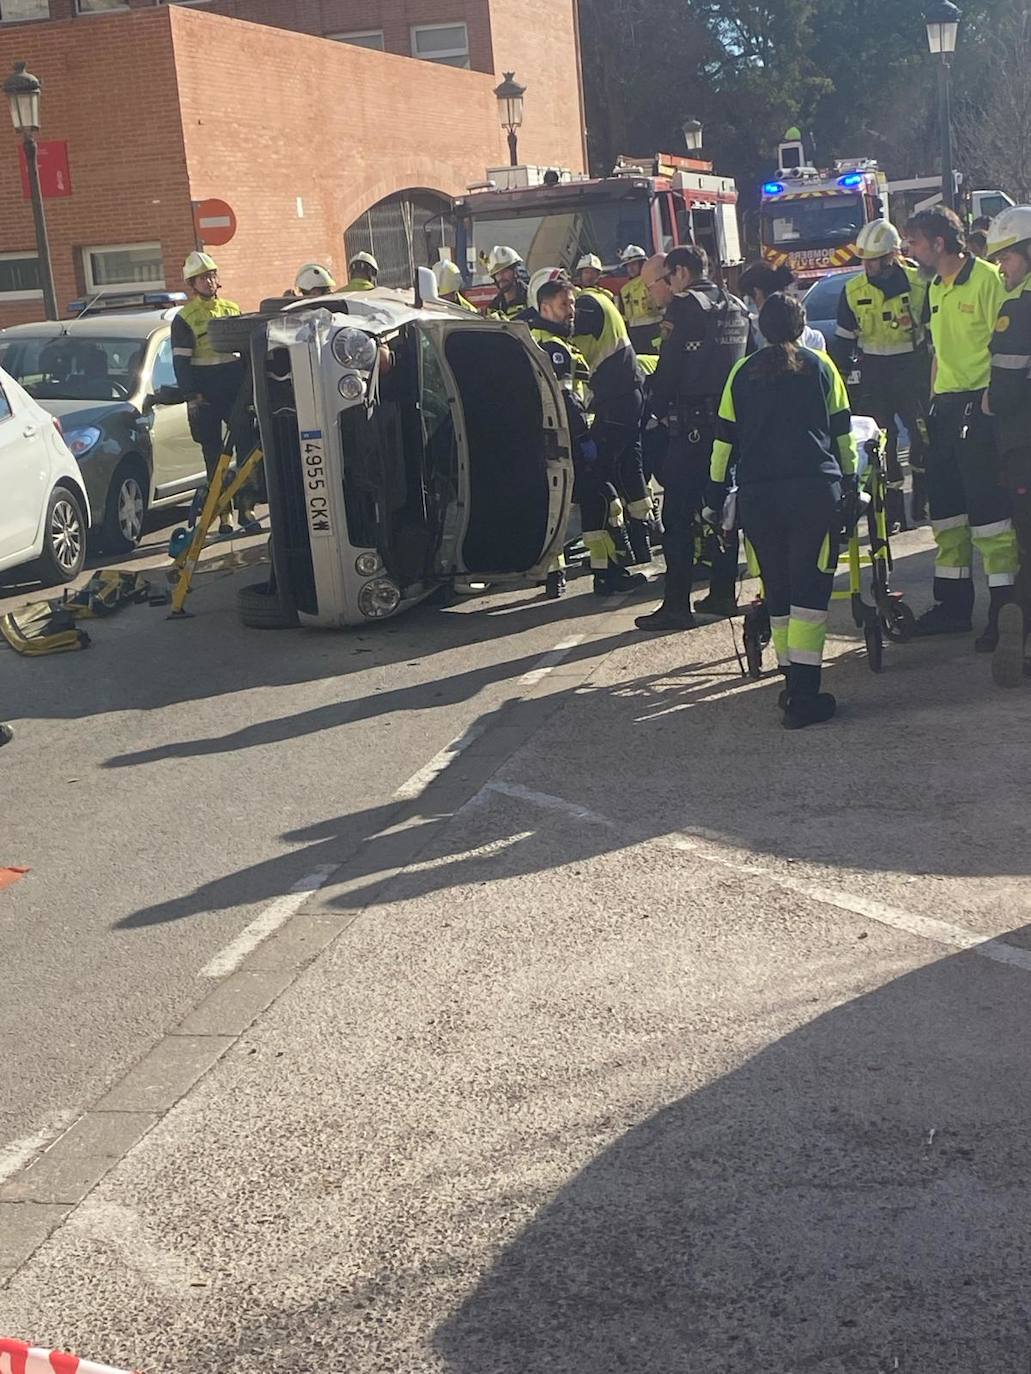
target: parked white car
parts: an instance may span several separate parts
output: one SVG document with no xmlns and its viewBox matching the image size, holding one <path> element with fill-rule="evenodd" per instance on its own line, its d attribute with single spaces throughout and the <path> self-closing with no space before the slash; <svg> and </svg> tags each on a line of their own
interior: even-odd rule
<svg viewBox="0 0 1031 1374">
<path fill-rule="evenodd" d="M 82 569 L 91 517 L 90 508 L 78 464 L 62 438 L 59 422 L 25 392 L 7 373 L 0 369 L 0 532 L 0 573 L 27 564 L 26 574 L 48 585 L 72 580 Z"/>
</svg>

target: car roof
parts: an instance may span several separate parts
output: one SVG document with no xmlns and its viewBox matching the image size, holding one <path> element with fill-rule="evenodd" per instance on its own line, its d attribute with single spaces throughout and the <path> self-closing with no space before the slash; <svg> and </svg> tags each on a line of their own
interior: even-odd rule
<svg viewBox="0 0 1031 1374">
<path fill-rule="evenodd" d="M 0 331 L 0 337 L 52 337 L 59 333 L 73 337 L 97 337 L 146 338 L 160 329 L 169 325 L 169 313 L 166 309 L 120 313 L 104 312 L 69 320 L 36 322 L 10 326 Z"/>
</svg>

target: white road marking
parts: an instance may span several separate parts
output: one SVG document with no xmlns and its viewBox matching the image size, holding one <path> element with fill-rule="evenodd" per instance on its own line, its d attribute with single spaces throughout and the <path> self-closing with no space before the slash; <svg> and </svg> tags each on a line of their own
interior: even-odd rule
<svg viewBox="0 0 1031 1374">
<path fill-rule="evenodd" d="M 486 727 L 482 725 L 473 725 L 461 736 L 447 745 L 397 789 L 394 795 L 397 800 L 413 800 L 419 797 L 435 779 L 449 767 L 462 752 L 484 733 Z"/>
<path fill-rule="evenodd" d="M 540 681 L 568 656 L 569 652 L 580 644 L 586 636 L 576 635 L 560 642 L 542 656 L 534 667 L 517 679 L 520 685 L 535 685 Z"/>
<path fill-rule="evenodd" d="M 597 826 L 622 834 L 628 843 L 656 844 L 664 848 L 705 854 L 707 861 L 742 874 L 759 877 L 780 888 L 922 938 L 930 942 L 969 951 L 982 958 L 1031 972 L 1031 951 L 957 925 L 885 904 L 864 896 L 785 876 L 760 865 L 732 859 L 711 848 L 705 841 L 682 833 L 659 836 L 634 833 L 633 829 L 574 802 L 501 780 L 490 780 L 482 790 L 499 793 L 544 809 L 562 812 L 571 819 Z"/>
<path fill-rule="evenodd" d="M 0 1150 L 0 1185 L 27 1167 L 38 1155 L 42 1153 L 72 1125 L 82 1113 L 78 1110 L 70 1110 L 57 1115 L 33 1134 L 12 1142 Z"/>
<path fill-rule="evenodd" d="M 229 944 L 202 968 L 198 976 L 212 979 L 223 978 L 234 972 L 247 956 L 297 912 L 312 893 L 322 887 L 340 865 L 322 865 L 295 883 L 288 893 L 276 899 Z"/>
</svg>

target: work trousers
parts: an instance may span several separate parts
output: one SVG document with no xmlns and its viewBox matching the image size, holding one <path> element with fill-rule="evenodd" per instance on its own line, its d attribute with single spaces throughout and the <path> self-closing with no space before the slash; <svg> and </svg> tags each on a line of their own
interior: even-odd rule
<svg viewBox="0 0 1031 1374">
<path fill-rule="evenodd" d="M 716 398 L 706 399 L 682 405 L 669 417 L 669 446 L 662 465 L 664 538 L 663 546 L 667 567 L 688 597 L 693 585 L 696 537 L 707 487 L 714 436 Z M 709 592 L 721 599 L 734 600 L 738 565 L 739 540 L 736 530 L 725 536 L 723 549 L 713 557 Z"/>
<path fill-rule="evenodd" d="M 642 463 L 641 428 L 644 399 L 640 388 L 596 402 L 590 436 L 598 448 L 598 463 L 603 479 L 612 483 L 626 504 L 629 514 L 636 519 L 645 519 L 650 513 L 650 501 Z"/>
<path fill-rule="evenodd" d="M 249 407 L 244 403 L 241 392 L 245 377 L 242 364 L 233 363 L 194 370 L 200 381 L 200 400 L 189 404 L 188 417 L 191 435 L 201 448 L 209 482 L 213 476 L 224 447 L 224 428 L 229 426 L 229 442 L 239 465 L 250 455 L 259 440 Z M 238 510 L 253 504 L 257 496 L 256 485 L 251 481 L 237 495 Z"/>
<path fill-rule="evenodd" d="M 758 559 L 778 663 L 785 674 L 790 667 L 791 691 L 803 695 L 815 695 L 819 691 L 828 612 L 840 536 L 841 512 L 841 485 L 819 474 L 814 477 L 755 483 L 738 490 L 738 510 L 741 526 Z"/>
<path fill-rule="evenodd" d="M 1007 452 L 1002 459 L 1003 478 L 1010 496 L 1014 529 L 1017 542 L 1019 565 L 1013 591 L 1014 598 L 1021 605 L 1027 629 L 1031 634 L 1031 447 L 1025 450 Z"/>
<path fill-rule="evenodd" d="M 981 412 L 982 392 L 946 393 L 935 397 L 929 418 L 928 498 L 931 521 L 937 548 L 933 596 L 956 619 L 969 620 L 975 603 L 972 576 L 973 548 L 980 552 L 991 594 L 993 612 L 1010 597 L 1018 567 L 1017 543 L 1011 516 L 1011 499 L 1003 484 L 1000 462 L 996 451 L 992 420 Z"/>
<path fill-rule="evenodd" d="M 925 470 L 927 446 L 925 440 L 927 411 L 926 398 L 929 388 L 929 372 L 926 354 L 918 354 L 890 356 L 863 355 L 861 359 L 861 382 L 857 396 L 856 413 L 868 413 L 887 434 L 886 462 L 889 484 L 902 483 L 902 473 L 898 455 L 898 429 L 896 418 L 901 419 L 909 435 L 909 465 L 917 475 Z"/>
</svg>

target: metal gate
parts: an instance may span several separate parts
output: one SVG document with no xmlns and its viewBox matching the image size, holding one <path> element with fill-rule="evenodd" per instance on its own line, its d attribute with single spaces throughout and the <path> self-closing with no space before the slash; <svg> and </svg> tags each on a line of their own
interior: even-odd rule
<svg viewBox="0 0 1031 1374">
<path fill-rule="evenodd" d="M 438 260 L 440 248 L 454 244 L 454 232 L 450 217 L 452 204 L 445 198 L 426 191 L 397 193 L 379 202 L 357 219 L 345 232 L 345 243 L 348 262 L 360 251 L 370 252 L 380 264 L 379 284 L 396 288 L 412 287 L 417 266 L 430 266 Z"/>
</svg>

